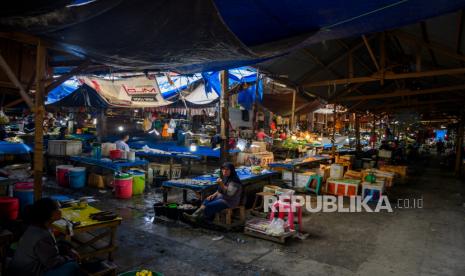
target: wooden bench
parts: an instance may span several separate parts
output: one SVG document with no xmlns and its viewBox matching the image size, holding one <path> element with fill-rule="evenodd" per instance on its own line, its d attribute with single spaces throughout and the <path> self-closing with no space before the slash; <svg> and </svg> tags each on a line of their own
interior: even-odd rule
<svg viewBox="0 0 465 276">
<path fill-rule="evenodd" d="M 234 208 L 231 208 L 225 209 L 215 215 L 214 223 L 221 226 L 231 227 L 232 226 L 237 226 L 245 223 L 245 206 L 241 205 Z M 232 220 L 235 219 L 234 221 Z"/>
</svg>

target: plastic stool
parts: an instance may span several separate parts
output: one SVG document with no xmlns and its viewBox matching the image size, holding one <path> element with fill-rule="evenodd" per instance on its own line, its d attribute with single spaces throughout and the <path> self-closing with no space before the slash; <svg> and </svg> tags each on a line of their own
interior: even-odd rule
<svg viewBox="0 0 465 276">
<path fill-rule="evenodd" d="M 290 229 L 295 230 L 294 223 L 294 213 L 292 212 L 291 203 L 289 202 L 283 202 L 279 200 L 273 204 L 273 208 L 277 210 L 278 210 L 278 217 L 282 219 L 284 219 L 287 213 L 288 219 L 287 221 Z M 298 217 L 299 232 L 301 232 L 302 226 L 302 206 L 300 205 L 296 205 L 297 219 Z M 273 220 L 275 216 L 275 212 L 271 212 L 270 219 L 271 222 Z M 279 212 L 280 209 L 284 210 L 284 212 Z"/>
<path fill-rule="evenodd" d="M 317 195 L 319 195 L 321 191 L 321 187 L 323 178 L 321 175 L 313 174 L 315 175 L 311 175 L 308 181 L 305 186 L 305 189 L 310 192 L 314 192 Z M 311 188 L 311 184 L 313 180 L 316 180 L 316 188 Z"/>
</svg>

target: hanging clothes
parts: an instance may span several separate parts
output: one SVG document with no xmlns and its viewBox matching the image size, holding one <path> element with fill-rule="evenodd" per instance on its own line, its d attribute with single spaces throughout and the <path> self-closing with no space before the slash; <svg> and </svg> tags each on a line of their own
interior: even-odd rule
<svg viewBox="0 0 465 276">
<path fill-rule="evenodd" d="M 162 137 L 166 138 L 170 137 L 170 133 L 169 135 L 168 130 L 169 126 L 166 122 L 163 127 L 162 133 Z"/>
<path fill-rule="evenodd" d="M 146 117 L 143 122 L 143 128 L 145 132 L 146 130 L 146 132 L 150 130 L 152 127 L 152 123 L 149 118 Z"/>
<path fill-rule="evenodd" d="M 176 123 L 174 119 L 172 119 L 169 121 L 168 132 L 168 133 L 173 134 L 175 131 L 176 127 Z"/>
</svg>

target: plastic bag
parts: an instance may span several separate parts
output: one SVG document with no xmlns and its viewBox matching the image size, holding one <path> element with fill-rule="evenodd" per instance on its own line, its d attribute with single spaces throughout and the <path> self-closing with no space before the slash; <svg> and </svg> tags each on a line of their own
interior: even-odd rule
<svg viewBox="0 0 465 276">
<path fill-rule="evenodd" d="M 267 228 L 266 232 L 268 235 L 275 236 L 279 236 L 283 234 L 284 234 L 285 230 L 284 225 L 285 227 L 285 221 L 279 218 L 274 218 Z"/>
<path fill-rule="evenodd" d="M 3 110 L 0 110 L 0 124 L 7 124 L 9 123 L 9 119 L 5 113 L 4 114 Z"/>
</svg>

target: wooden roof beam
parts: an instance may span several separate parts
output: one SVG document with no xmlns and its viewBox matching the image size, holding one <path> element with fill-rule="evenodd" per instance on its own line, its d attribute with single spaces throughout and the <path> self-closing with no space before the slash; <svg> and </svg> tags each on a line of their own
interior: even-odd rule
<svg viewBox="0 0 465 276">
<path fill-rule="evenodd" d="M 408 41 L 419 44 L 420 45 L 428 49 L 433 50 L 444 55 L 457 60 L 464 61 L 465 61 L 465 56 L 461 54 L 456 53 L 456 51 L 438 43 L 432 42 L 426 42 L 419 38 L 406 32 L 399 30 L 395 30 L 397 31 L 393 31 L 396 37 L 400 38 L 401 40 Z"/>
<path fill-rule="evenodd" d="M 441 93 L 451 91 L 458 91 L 465 92 L 465 85 L 457 85 L 453 86 L 444 87 L 419 90 L 399 90 L 389 93 L 369 95 L 359 96 L 346 97 L 341 99 L 341 101 L 353 101 L 366 100 L 381 99 L 397 97 L 408 96 L 412 96 L 430 94 Z"/>
<path fill-rule="evenodd" d="M 373 51 L 368 41 L 368 40 L 365 35 L 362 35 L 362 38 L 370 56 L 378 72 L 379 70 L 380 72 L 380 67 L 377 61 Z"/>
<path fill-rule="evenodd" d="M 347 56 L 350 51 L 354 51 L 358 49 L 364 45 L 363 41 L 359 43 L 348 49 L 346 53 L 337 56 L 334 60 L 327 64 L 327 66 L 331 68 L 332 67 L 343 60 Z M 310 72 L 306 73 L 295 82 L 299 83 L 303 83 L 312 79 L 313 79 L 321 73 L 321 70 L 313 70 Z M 372 39 L 375 35 L 368 37 L 368 41 Z"/>
<path fill-rule="evenodd" d="M 440 76 L 447 75 L 458 75 L 465 74 L 465 68 L 456 68 L 452 69 L 434 70 L 427 71 L 406 73 L 402 73 L 398 74 L 390 72 L 386 72 L 384 76 L 384 80 L 392 80 L 414 78 L 419 78 Z M 376 73 L 370 76 L 351 78 L 328 80 L 312 82 L 307 83 L 302 85 L 304 87 L 316 87 L 323 86 L 340 85 L 344 85 L 356 83 L 364 83 L 369 82 L 380 81 L 383 76 L 378 73 Z"/>
<path fill-rule="evenodd" d="M 19 92 L 21 96 L 31 110 L 34 110 L 34 105 L 33 100 L 32 100 L 24 89 L 22 84 L 21 83 L 15 75 L 10 67 L 5 60 L 1 54 L 0 55 L 0 66 L 5 72 L 9 79 L 15 86 L 15 87 L 19 89 Z"/>
<path fill-rule="evenodd" d="M 429 37 L 426 24 L 423 20 L 420 24 L 421 26 L 423 41 L 426 43 L 430 43 Z M 438 65 L 438 63 L 435 55 L 432 49 L 430 48 L 429 47 L 429 52 L 434 66 L 437 67 Z"/>
</svg>

